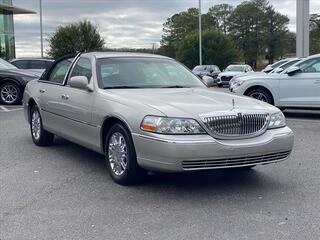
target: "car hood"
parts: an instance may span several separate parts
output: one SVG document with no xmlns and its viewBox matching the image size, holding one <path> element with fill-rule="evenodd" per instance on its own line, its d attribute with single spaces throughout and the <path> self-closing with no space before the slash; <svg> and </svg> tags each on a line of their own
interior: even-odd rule
<svg viewBox="0 0 320 240">
<path fill-rule="evenodd" d="M 7 69 L 3 70 L 0 70 L 0 73 L 4 73 L 10 75 L 25 77 L 36 78 L 37 78 L 41 75 L 38 75 L 28 70 L 22 69 Z"/>
<path fill-rule="evenodd" d="M 252 80 L 255 79 L 253 80 L 262 79 L 272 79 L 276 77 L 279 77 L 279 74 L 272 74 L 259 73 L 250 75 L 237 76 L 236 80 L 242 80 L 240 81 L 246 80 L 244 81 L 248 80 Z"/>
<path fill-rule="evenodd" d="M 241 111 L 249 110 L 253 111 L 255 110 L 260 111 L 273 112 L 278 110 L 275 107 L 260 101 L 251 98 L 233 95 L 234 94 L 222 93 L 211 89 L 201 88 L 188 88 L 184 89 L 115 89 L 111 90 L 114 96 L 118 101 L 125 102 L 133 107 L 137 106 L 142 103 L 143 105 L 148 106 L 161 112 L 165 115 L 171 117 L 187 117 L 198 118 L 199 114 L 204 113 L 218 111 L 227 111 L 234 108 Z M 235 105 L 233 108 L 233 98 Z"/>
<path fill-rule="evenodd" d="M 245 73 L 243 72 L 230 71 L 228 72 L 223 72 L 219 74 L 220 77 L 225 76 L 234 76 L 239 75 Z"/>
</svg>

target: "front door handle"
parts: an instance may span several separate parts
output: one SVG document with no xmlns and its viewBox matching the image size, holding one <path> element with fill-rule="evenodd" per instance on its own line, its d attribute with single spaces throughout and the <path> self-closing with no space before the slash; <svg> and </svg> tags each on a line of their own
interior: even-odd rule
<svg viewBox="0 0 320 240">
<path fill-rule="evenodd" d="M 316 84 L 320 84 L 320 80 L 315 80 L 314 84 L 315 83 Z"/>
<path fill-rule="evenodd" d="M 44 89 L 40 89 L 39 92 L 41 93 L 45 93 L 47 91 Z"/>
</svg>

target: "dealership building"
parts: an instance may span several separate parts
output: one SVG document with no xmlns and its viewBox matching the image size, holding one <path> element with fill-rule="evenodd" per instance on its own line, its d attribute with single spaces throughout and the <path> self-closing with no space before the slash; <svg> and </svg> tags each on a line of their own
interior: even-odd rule
<svg viewBox="0 0 320 240">
<path fill-rule="evenodd" d="M 0 58 L 7 59 L 11 59 L 15 58 L 15 43 L 14 26 L 13 15 L 18 14 L 35 14 L 36 12 L 15 6 L 12 5 L 12 0 L 0 0 Z"/>
</svg>

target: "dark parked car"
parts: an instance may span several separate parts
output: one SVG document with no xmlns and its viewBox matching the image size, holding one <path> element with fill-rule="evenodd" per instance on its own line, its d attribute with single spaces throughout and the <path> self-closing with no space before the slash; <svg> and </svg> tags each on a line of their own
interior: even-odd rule
<svg viewBox="0 0 320 240">
<path fill-rule="evenodd" d="M 37 75 L 41 75 L 44 71 L 45 69 L 49 68 L 54 61 L 55 60 L 50 59 L 40 58 L 17 58 L 19 59 L 14 59 L 10 61 L 10 63 L 20 69 L 27 69 L 33 72 Z"/>
<path fill-rule="evenodd" d="M 214 65 L 198 65 L 193 69 L 193 73 L 200 77 L 201 79 L 204 76 L 209 76 L 216 80 L 220 72 L 221 72 L 218 66 Z"/>
<path fill-rule="evenodd" d="M 13 65 L 6 61 L 0 58 L 0 103 L 10 105 L 20 103 L 23 95 L 24 89 L 27 83 L 31 80 L 39 78 L 39 76 L 27 70 L 19 69 Z"/>
</svg>

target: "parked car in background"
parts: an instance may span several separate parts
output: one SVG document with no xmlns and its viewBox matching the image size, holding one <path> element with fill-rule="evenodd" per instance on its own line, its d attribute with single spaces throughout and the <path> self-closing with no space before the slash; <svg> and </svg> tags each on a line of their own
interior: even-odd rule
<svg viewBox="0 0 320 240">
<path fill-rule="evenodd" d="M 234 81 L 230 89 L 232 92 L 238 95 L 246 95 L 274 105 L 280 108 L 320 108 L 320 55 L 313 55 L 296 63 L 279 74 L 273 74 L 253 76 L 249 76 L 246 78 L 242 78 Z"/>
<path fill-rule="evenodd" d="M 255 72 L 247 74 L 237 75 L 231 79 L 229 85 L 231 89 L 234 84 L 234 83 L 240 81 L 252 78 L 254 74 L 255 76 L 260 75 L 275 74 L 279 74 L 286 70 L 288 68 L 300 61 L 304 59 L 302 58 L 294 58 L 287 62 L 286 62 L 268 73 L 262 72 Z M 248 77 L 249 76 L 251 77 Z"/>
<path fill-rule="evenodd" d="M 293 65 L 302 60 L 304 59 L 302 58 L 293 58 L 289 60 L 289 61 L 282 64 L 278 67 L 277 67 L 270 72 L 268 73 L 271 74 L 276 73 L 280 73 L 282 72 Z"/>
<path fill-rule="evenodd" d="M 10 63 L 20 69 L 27 69 L 31 71 L 40 76 L 44 71 L 45 69 L 49 68 L 54 61 L 55 60 L 50 59 L 40 58 L 18 58 L 10 61 Z"/>
<path fill-rule="evenodd" d="M 221 72 L 218 66 L 214 65 L 198 65 L 191 71 L 202 79 L 204 75 L 205 76 L 209 76 L 216 80 L 218 76 Z"/>
<path fill-rule="evenodd" d="M 262 71 L 262 72 L 267 73 L 271 72 L 273 70 L 283 64 L 289 61 L 290 60 L 292 59 L 290 58 L 285 58 L 287 59 L 283 59 L 276 62 L 272 64 L 267 65 Z"/>
<path fill-rule="evenodd" d="M 218 75 L 217 82 L 218 87 L 222 87 L 225 85 L 229 85 L 230 80 L 234 77 L 238 75 L 240 75 L 244 73 L 254 72 L 250 65 L 229 65 L 223 72 Z"/>
<path fill-rule="evenodd" d="M 22 98 L 24 89 L 28 81 L 39 78 L 39 76 L 34 74 L 27 70 L 19 69 L 14 66 L 8 62 L 0 58 L 0 104 L 14 105 L 20 103 Z"/>
<path fill-rule="evenodd" d="M 293 147 L 293 133 L 286 125 L 283 113 L 271 105 L 249 98 L 240 97 L 208 89 L 202 81 L 181 64 L 172 59 L 157 55 L 130 53 L 82 53 L 73 58 L 69 56 L 56 61 L 52 66 L 40 79 L 29 82 L 24 93 L 24 102 L 25 116 L 30 126 L 32 139 L 36 145 L 43 146 L 51 144 L 56 134 L 105 155 L 106 164 L 114 181 L 124 185 L 134 183 L 145 176 L 146 170 L 170 172 L 182 172 L 226 168 L 245 168 L 277 162 L 287 159 Z"/>
</svg>

